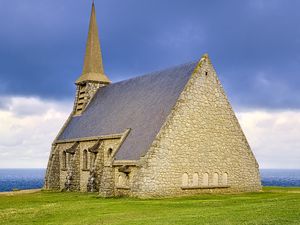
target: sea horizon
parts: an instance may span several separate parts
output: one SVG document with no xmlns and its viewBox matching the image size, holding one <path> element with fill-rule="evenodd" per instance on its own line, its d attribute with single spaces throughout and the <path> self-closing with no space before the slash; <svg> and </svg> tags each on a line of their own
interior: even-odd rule
<svg viewBox="0 0 300 225">
<path fill-rule="evenodd" d="M 300 170 L 300 168 L 261 168 L 258 170 Z M 0 170 L 7 169 L 42 169 L 46 170 L 46 168 L 39 167 L 35 168 L 36 167 L 30 168 L 26 168 L 20 167 L 8 168 L 10 167 L 4 168 L 5 167 L 1 168 L 0 166 Z"/>
<path fill-rule="evenodd" d="M 44 180 L 45 176 L 46 168 L 0 168 L 0 192 L 4 192 L 8 191 L 19 190 L 31 189 L 42 188 L 44 184 Z M 267 169 L 260 169 L 261 181 L 263 186 L 271 186 L 294 187 L 300 187 L 300 169 L 283 169 L 275 168 L 271 169 L 269 168 Z"/>
</svg>

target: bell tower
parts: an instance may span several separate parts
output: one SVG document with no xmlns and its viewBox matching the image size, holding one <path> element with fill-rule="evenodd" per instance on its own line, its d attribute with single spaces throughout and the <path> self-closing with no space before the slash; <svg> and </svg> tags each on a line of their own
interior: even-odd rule
<svg viewBox="0 0 300 225">
<path fill-rule="evenodd" d="M 76 96 L 74 107 L 74 115 L 79 115 L 83 112 L 90 101 L 93 97 L 96 92 L 99 88 L 110 84 L 111 82 L 108 77 L 104 73 L 102 58 L 101 49 L 98 32 L 98 28 L 96 18 L 95 6 L 93 1 L 92 8 L 87 41 L 86 45 L 86 49 L 83 69 L 82 73 L 75 83 L 77 87 Z"/>
</svg>

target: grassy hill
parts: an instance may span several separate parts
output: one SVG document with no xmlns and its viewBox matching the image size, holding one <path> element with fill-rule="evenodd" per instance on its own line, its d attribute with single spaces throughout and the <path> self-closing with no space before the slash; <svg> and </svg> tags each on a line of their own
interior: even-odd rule
<svg viewBox="0 0 300 225">
<path fill-rule="evenodd" d="M 300 225 L 300 188 L 285 188 L 265 187 L 261 193 L 257 193 L 221 195 L 201 195 L 197 196 L 168 199 L 144 200 L 129 198 L 112 198 L 106 199 L 98 197 L 96 194 L 42 192 L 26 194 L 20 194 L 11 196 L 5 195 L 0 195 L 0 224 L 8 225 L 13 224 L 17 225 L 30 224 L 77 225 L 96 225 L 108 224 L 119 225 L 123 224 L 130 225 L 134 225 L 153 224 L 157 225 L 166 224 L 174 225 L 179 224 L 197 225 L 202 224 L 238 225 L 249 224 L 253 225 L 262 224 L 272 224 L 276 225 L 285 224 L 289 225 L 296 224 Z"/>
</svg>

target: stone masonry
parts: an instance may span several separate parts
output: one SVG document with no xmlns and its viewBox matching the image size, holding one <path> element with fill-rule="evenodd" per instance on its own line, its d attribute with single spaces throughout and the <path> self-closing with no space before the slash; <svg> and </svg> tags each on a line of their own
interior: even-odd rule
<svg viewBox="0 0 300 225">
<path fill-rule="evenodd" d="M 214 69 L 208 57 L 204 56 L 201 60 L 190 80 L 178 100 L 169 117 L 153 143 L 146 156 L 141 159 L 140 166 L 137 176 L 137 180 L 134 184 L 132 192 L 132 196 L 149 197 L 187 195 L 202 193 L 241 192 L 250 192 L 259 191 L 261 188 L 258 165 L 225 94 Z M 183 186 L 183 177 L 186 173 L 188 177 L 187 182 Z M 205 175 L 208 175 L 208 183 L 205 179 Z M 216 182 L 214 182 L 214 174 L 216 177 Z"/>
<path fill-rule="evenodd" d="M 121 195 L 143 198 L 181 196 L 209 193 L 222 193 L 255 192 L 261 190 L 259 167 L 213 67 L 208 55 L 204 55 L 199 62 L 184 65 L 167 70 L 113 84 L 104 73 L 102 58 L 95 13 L 95 8 L 93 3 L 83 72 L 76 82 L 77 88 L 73 111 L 53 142 L 49 158 L 45 180 L 45 189 L 65 191 L 98 192 L 102 197 L 123 196 Z"/>
</svg>

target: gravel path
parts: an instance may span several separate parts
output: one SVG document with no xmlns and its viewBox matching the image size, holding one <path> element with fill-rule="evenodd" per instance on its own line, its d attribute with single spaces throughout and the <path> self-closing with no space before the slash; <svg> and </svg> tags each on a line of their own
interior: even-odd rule
<svg viewBox="0 0 300 225">
<path fill-rule="evenodd" d="M 0 196 L 2 195 L 9 196 L 22 194 L 26 194 L 39 192 L 42 190 L 40 189 L 31 189 L 27 190 L 14 191 L 8 192 L 0 192 Z"/>
</svg>

